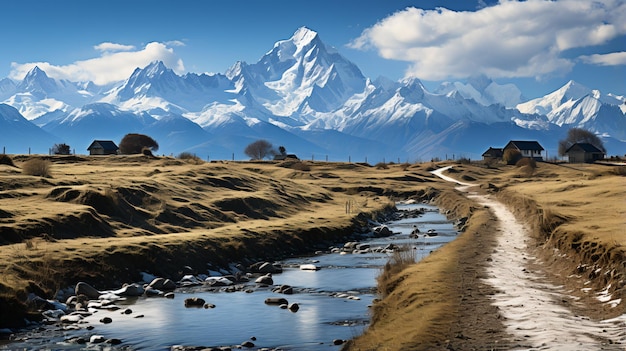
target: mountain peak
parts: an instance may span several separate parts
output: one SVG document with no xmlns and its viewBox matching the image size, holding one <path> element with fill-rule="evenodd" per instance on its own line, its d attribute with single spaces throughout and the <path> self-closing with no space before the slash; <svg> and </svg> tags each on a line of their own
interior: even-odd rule
<svg viewBox="0 0 626 351">
<path fill-rule="evenodd" d="M 50 93 L 58 91 L 58 87 L 56 81 L 52 78 L 51 78 L 42 70 L 37 66 L 36 66 L 28 72 L 19 86 L 18 89 L 41 95 L 46 96 Z"/>
<path fill-rule="evenodd" d="M 318 33 L 304 26 L 298 29 L 290 39 L 296 46 L 301 47 L 305 46 L 309 44 L 318 38 Z"/>
<path fill-rule="evenodd" d="M 42 77 L 48 78 L 47 74 L 36 65 L 29 71 L 25 77 L 26 80 L 29 77 L 36 77 L 42 75 L 44 76 Z"/>
<path fill-rule="evenodd" d="M 167 68 L 165 64 L 161 61 L 153 61 L 147 66 L 143 69 L 143 70 L 148 77 L 154 77 L 158 75 L 162 74 L 168 71 L 171 71 L 171 69 Z"/>
<path fill-rule="evenodd" d="M 592 90 L 583 85 L 572 80 L 570 80 L 561 88 L 555 93 L 561 95 L 563 99 L 572 100 L 576 100 L 590 94 Z"/>
</svg>

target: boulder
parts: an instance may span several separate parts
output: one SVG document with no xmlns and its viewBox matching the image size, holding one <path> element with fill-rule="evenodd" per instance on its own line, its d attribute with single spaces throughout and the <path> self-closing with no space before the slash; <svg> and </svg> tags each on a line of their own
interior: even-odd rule
<svg viewBox="0 0 626 351">
<path fill-rule="evenodd" d="M 271 273 L 268 273 L 268 274 L 258 277 L 255 281 L 255 283 L 265 285 L 273 285 L 273 279 Z"/>
<path fill-rule="evenodd" d="M 316 271 L 320 269 L 320 268 L 313 264 L 303 264 L 301 265 L 300 266 L 300 270 Z"/>
<path fill-rule="evenodd" d="M 291 286 L 287 285 L 281 285 L 272 290 L 273 292 L 285 294 L 293 294 L 293 289 Z"/>
<path fill-rule="evenodd" d="M 381 226 L 380 226 L 373 228 L 373 231 L 376 237 L 387 237 L 392 235 L 393 233 L 387 226 L 383 225 Z"/>
<path fill-rule="evenodd" d="M 284 270 L 281 268 L 283 267 L 278 264 L 267 262 L 258 262 L 250 266 L 250 270 L 253 272 L 264 273 L 280 273 Z"/>
<path fill-rule="evenodd" d="M 195 297 L 191 298 L 188 298 L 184 300 L 184 303 L 185 307 L 203 307 L 205 304 L 205 300 L 201 298 Z"/>
<path fill-rule="evenodd" d="M 148 284 L 147 288 L 155 289 L 158 290 L 162 290 L 164 285 L 165 279 L 166 278 L 155 278 Z"/>
<path fill-rule="evenodd" d="M 299 305 L 297 303 L 293 303 L 289 305 L 288 308 L 291 312 L 297 312 L 299 309 Z"/>
<path fill-rule="evenodd" d="M 84 282 L 78 282 L 75 288 L 75 293 L 78 297 L 80 295 L 84 295 L 86 296 L 90 299 L 98 299 L 101 294 L 101 292 Z"/>
<path fill-rule="evenodd" d="M 265 304 L 272 305 L 288 305 L 288 300 L 284 298 L 274 297 L 272 298 L 266 298 L 265 300 Z"/>
<path fill-rule="evenodd" d="M 206 283 L 211 286 L 217 287 L 222 286 L 229 286 L 234 284 L 234 282 L 224 277 L 209 277 L 205 279 L 205 283 Z"/>
<path fill-rule="evenodd" d="M 122 296 L 131 297 L 135 297 L 143 295 L 145 291 L 143 287 L 137 284 L 129 284 L 125 285 L 120 289 L 113 292 L 115 295 Z"/>
</svg>

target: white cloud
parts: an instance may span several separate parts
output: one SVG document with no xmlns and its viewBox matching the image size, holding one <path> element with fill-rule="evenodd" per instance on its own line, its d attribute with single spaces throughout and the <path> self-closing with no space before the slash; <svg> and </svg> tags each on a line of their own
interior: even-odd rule
<svg viewBox="0 0 626 351">
<path fill-rule="evenodd" d="M 618 0 L 560 0 L 556 1 L 538 0 L 519 1 L 513 0 L 501 0 L 498 4 L 475 11 L 459 12 L 441 8 L 434 10 L 425 10 L 411 7 L 393 14 L 362 32 L 361 36 L 350 43 L 350 47 L 360 49 L 375 48 L 383 58 L 411 62 L 406 74 L 428 80 L 440 80 L 450 78 L 461 78 L 481 73 L 494 77 L 541 77 L 545 75 L 565 73 L 571 70 L 575 62 L 563 54 L 564 50 L 605 44 L 615 38 L 626 34 L 626 3 Z"/>
<path fill-rule="evenodd" d="M 12 63 L 9 78 L 20 80 L 33 68 L 38 65 L 48 76 L 58 79 L 65 79 L 73 81 L 92 81 L 96 84 L 103 85 L 128 78 L 137 67 L 142 68 L 154 61 L 163 61 L 165 65 L 179 74 L 183 74 L 185 70 L 182 60 L 175 54 L 173 49 L 164 43 L 152 42 L 139 50 L 135 50 L 132 46 L 109 43 L 102 43 L 94 48 L 102 52 L 100 57 L 75 62 L 67 65 L 56 65 L 46 62 Z"/>
<path fill-rule="evenodd" d="M 591 64 L 603 66 L 609 66 L 626 65 L 626 50 L 621 52 L 617 52 L 606 54 L 597 54 L 585 56 L 580 56 L 581 60 L 586 63 Z"/>
<path fill-rule="evenodd" d="M 135 50 L 135 46 L 131 45 L 118 44 L 118 43 L 105 42 L 98 45 L 94 46 L 94 50 L 95 49 L 102 52 L 109 52 L 126 51 L 130 51 Z"/>
</svg>

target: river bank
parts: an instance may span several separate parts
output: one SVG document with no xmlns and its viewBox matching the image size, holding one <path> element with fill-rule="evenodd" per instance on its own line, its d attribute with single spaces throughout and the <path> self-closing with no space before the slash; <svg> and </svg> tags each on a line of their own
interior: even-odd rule
<svg viewBox="0 0 626 351">
<path fill-rule="evenodd" d="M 457 240 L 439 250 L 428 259 L 397 274 L 388 296 L 376 307 L 372 327 L 350 344 L 349 350 L 440 350 L 581 349 L 614 350 L 623 348 L 623 286 L 619 281 L 624 275 L 624 267 L 619 268 L 626 224 L 624 220 L 624 188 L 618 186 L 623 180 L 619 173 L 605 167 L 581 165 L 576 168 L 541 164 L 529 175 L 527 171 L 510 167 L 507 172 L 456 165 L 444 174 L 458 182 L 477 184 L 471 188 L 438 197 L 445 208 L 459 208 L 469 216 L 467 228 Z M 595 247 L 611 252 L 610 256 L 592 256 Z M 464 209 L 456 204 L 474 201 Z M 511 220 L 518 220 L 520 224 L 505 224 Z M 590 272 L 589 266 L 595 267 L 595 274 Z M 572 223 L 577 229 L 571 233 Z M 507 212 L 503 203 L 513 212 Z M 475 193 L 465 197 L 467 191 Z M 595 229 L 588 232 L 585 226 Z"/>
</svg>

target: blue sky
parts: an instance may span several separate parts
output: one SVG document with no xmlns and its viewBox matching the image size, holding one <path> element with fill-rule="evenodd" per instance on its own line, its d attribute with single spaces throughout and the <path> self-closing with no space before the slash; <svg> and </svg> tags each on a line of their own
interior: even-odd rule
<svg viewBox="0 0 626 351">
<path fill-rule="evenodd" d="M 238 60 L 254 63 L 279 40 L 287 39 L 302 25 L 318 32 L 324 42 L 335 47 L 346 57 L 358 65 L 366 76 L 373 78 L 383 75 L 395 80 L 408 76 L 420 78 L 430 90 L 443 81 L 462 80 L 473 74 L 484 73 L 500 83 L 515 83 L 528 98 L 542 96 L 559 88 L 571 79 L 602 92 L 626 95 L 626 3 L 622 0 L 583 0 L 473 1 L 327 0 L 205 1 L 119 0 L 97 1 L 71 0 L 9 0 L 0 2 L 0 77 L 19 79 L 36 64 L 52 77 L 76 80 L 90 80 L 103 84 L 111 80 L 127 78 L 135 67 L 142 67 L 154 60 L 162 60 L 179 74 L 211 72 L 222 73 Z"/>
</svg>

